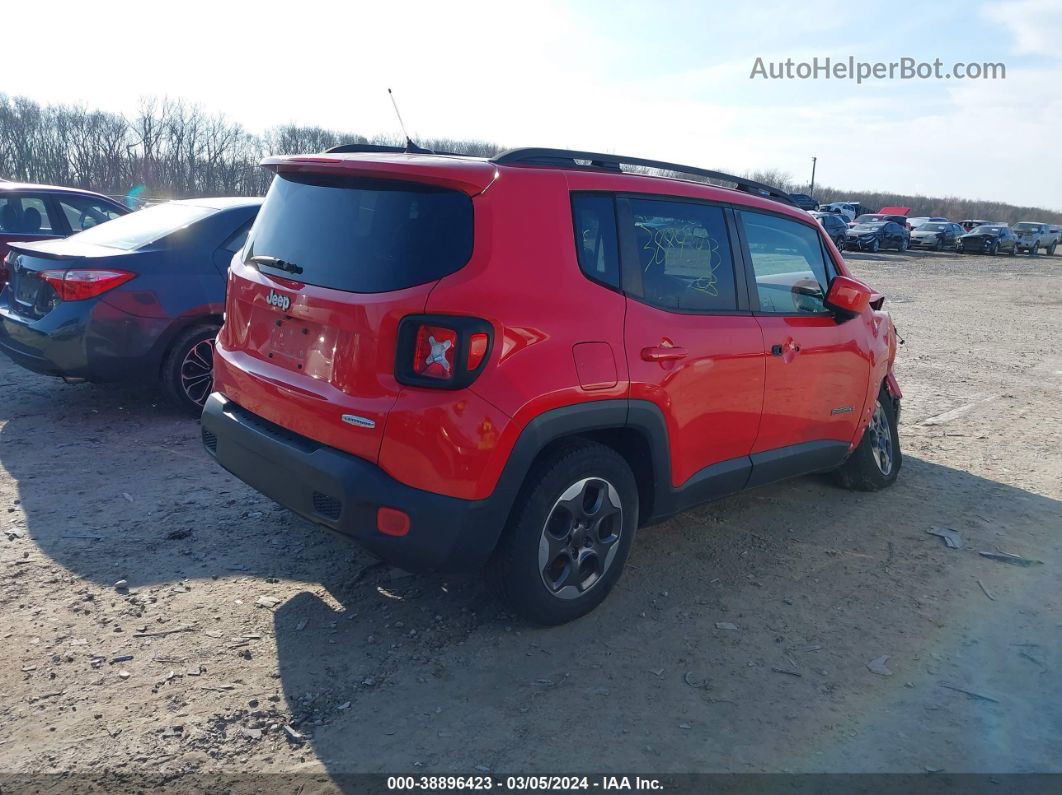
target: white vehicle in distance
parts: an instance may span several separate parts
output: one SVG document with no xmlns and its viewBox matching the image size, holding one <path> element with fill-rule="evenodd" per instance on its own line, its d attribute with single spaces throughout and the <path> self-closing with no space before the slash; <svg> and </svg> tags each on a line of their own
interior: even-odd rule
<svg viewBox="0 0 1062 795">
<path fill-rule="evenodd" d="M 843 216 L 846 223 L 852 222 L 859 215 L 866 211 L 859 203 L 853 202 L 834 202 L 826 204 L 819 205 L 819 211 L 826 213 L 838 213 Z"/>
<path fill-rule="evenodd" d="M 909 230 L 914 231 L 917 227 L 927 223 L 950 223 L 949 219 L 941 217 L 914 217 L 907 220 L 907 226 Z"/>
<path fill-rule="evenodd" d="M 1053 256 L 1058 243 L 1058 236 L 1052 234 L 1051 229 L 1047 224 L 1039 222 L 1019 222 L 1012 228 L 1017 238 L 1017 252 L 1022 253 L 1026 252 L 1033 256 L 1037 255 L 1040 248 L 1045 248 L 1048 255 Z"/>
</svg>

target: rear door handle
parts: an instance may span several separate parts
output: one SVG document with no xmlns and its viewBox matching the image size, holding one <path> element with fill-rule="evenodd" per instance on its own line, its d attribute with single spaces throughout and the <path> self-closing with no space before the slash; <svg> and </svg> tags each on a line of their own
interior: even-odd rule
<svg viewBox="0 0 1062 795">
<path fill-rule="evenodd" d="M 684 347 L 662 346 L 650 346 L 642 349 L 641 354 L 642 359 L 646 361 L 655 361 L 676 360 L 681 359 L 687 356 L 687 351 Z"/>
<path fill-rule="evenodd" d="M 779 356 L 783 356 L 787 350 L 791 350 L 794 353 L 800 353 L 800 346 L 792 343 L 788 343 L 784 345 L 778 344 L 772 346 L 771 351 L 772 355 Z"/>
</svg>

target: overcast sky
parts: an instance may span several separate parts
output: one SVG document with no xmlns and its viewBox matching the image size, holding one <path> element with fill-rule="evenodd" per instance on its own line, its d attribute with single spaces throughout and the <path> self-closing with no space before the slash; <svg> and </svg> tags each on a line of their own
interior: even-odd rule
<svg viewBox="0 0 1062 795">
<path fill-rule="evenodd" d="M 564 146 L 638 155 L 733 171 L 771 168 L 806 180 L 812 155 L 818 156 L 817 182 L 831 186 L 990 199 L 1062 209 L 1062 0 L 870 4 L 843 2 L 574 2 L 392 3 L 188 0 L 177 3 L 110 0 L 103 5 L 53 0 L 46 4 L 6 3 L 3 11 L 4 53 L 0 90 L 46 102 L 74 102 L 128 113 L 145 94 L 181 97 L 226 114 L 255 132 L 287 121 L 366 133 L 398 133 L 386 88 L 393 87 L 412 135 L 478 138 L 510 145 Z M 749 79 L 755 61 L 809 60 L 813 57 L 870 61 L 923 60 L 1006 63 L 1005 80 L 838 81 Z"/>
</svg>

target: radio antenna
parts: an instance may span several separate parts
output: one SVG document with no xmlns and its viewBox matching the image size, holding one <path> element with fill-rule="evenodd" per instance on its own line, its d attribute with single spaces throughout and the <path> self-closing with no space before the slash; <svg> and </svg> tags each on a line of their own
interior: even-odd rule
<svg viewBox="0 0 1062 795">
<path fill-rule="evenodd" d="M 406 139 L 406 143 L 405 152 L 410 153 L 432 154 L 431 150 L 420 147 L 412 140 L 407 131 L 392 91 L 389 87 L 387 90 L 403 133 Z"/>
</svg>

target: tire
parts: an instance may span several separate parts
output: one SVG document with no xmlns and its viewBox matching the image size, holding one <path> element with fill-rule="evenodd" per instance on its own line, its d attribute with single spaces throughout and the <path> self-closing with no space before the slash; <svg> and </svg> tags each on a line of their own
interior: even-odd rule
<svg viewBox="0 0 1062 795">
<path fill-rule="evenodd" d="M 877 253 L 880 249 L 880 245 L 879 240 L 875 239 L 872 244 L 869 250 L 872 253 Z"/>
<path fill-rule="evenodd" d="M 1012 246 L 1009 250 L 1007 255 L 1012 257 L 1016 255 L 1017 253 L 1017 248 L 1016 246 Z"/>
<path fill-rule="evenodd" d="M 195 325 L 182 332 L 172 344 L 163 362 L 160 374 L 160 381 L 163 393 L 169 401 L 186 412 L 197 417 L 201 414 L 204 402 L 211 392 L 213 383 L 213 343 L 219 329 L 218 325 Z"/>
<path fill-rule="evenodd" d="M 544 625 L 560 625 L 585 615 L 603 601 L 619 577 L 628 556 L 638 523 L 638 489 L 628 463 L 614 450 L 596 442 L 576 440 L 559 447 L 534 466 L 517 497 L 508 522 L 485 574 L 508 609 L 529 621 Z"/>
<path fill-rule="evenodd" d="M 1038 241 L 1029 248 L 1029 256 L 1038 256 L 1039 243 Z"/>
<path fill-rule="evenodd" d="M 1057 245 L 1057 241 L 1051 244 L 1046 250 L 1047 256 L 1054 256 L 1056 251 Z"/>
<path fill-rule="evenodd" d="M 897 246 L 897 253 L 903 253 L 907 250 L 908 246 L 908 241 L 902 238 Z"/>
<path fill-rule="evenodd" d="M 895 402 L 884 387 L 879 394 L 874 414 L 859 444 L 846 461 L 835 472 L 835 477 L 839 484 L 848 489 L 862 491 L 876 491 L 890 486 L 896 479 L 902 463 Z M 888 461 L 887 467 L 882 461 Z"/>
<path fill-rule="evenodd" d="M 943 238 L 938 238 L 936 245 L 935 244 L 934 250 L 939 252 L 944 250 L 944 242 Z"/>
<path fill-rule="evenodd" d="M 994 242 L 990 246 L 986 253 L 990 256 L 995 256 L 998 252 L 998 243 Z"/>
</svg>

